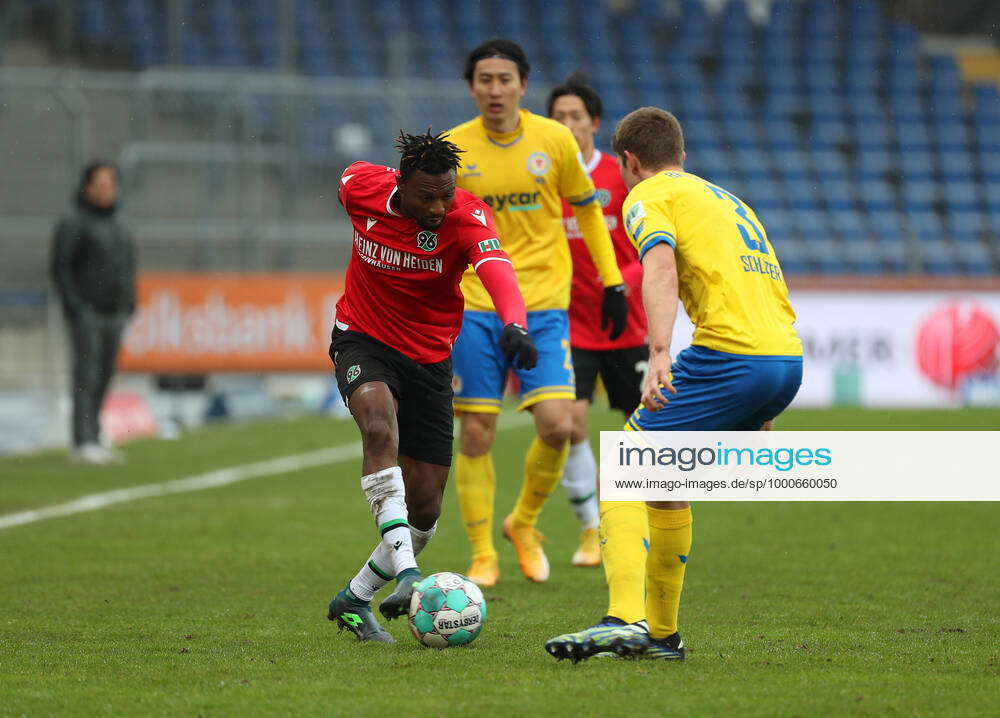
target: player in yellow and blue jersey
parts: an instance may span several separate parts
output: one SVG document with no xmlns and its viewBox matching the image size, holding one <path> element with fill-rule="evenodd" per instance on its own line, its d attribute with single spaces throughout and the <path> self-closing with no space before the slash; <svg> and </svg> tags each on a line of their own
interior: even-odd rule
<svg viewBox="0 0 1000 718">
<path fill-rule="evenodd" d="M 683 170 L 685 156 L 681 126 L 671 113 L 648 106 L 630 113 L 617 126 L 612 142 L 629 194 L 622 206 L 625 226 L 643 262 L 643 299 L 648 321 L 651 366 L 644 382 L 641 404 L 627 421 L 626 430 L 645 431 L 694 430 L 766 430 L 797 393 L 802 377 L 802 345 L 793 327 L 795 319 L 781 267 L 758 218 L 744 202 L 726 190 Z M 671 660 L 684 659 L 684 646 L 677 628 L 680 595 L 692 537 L 690 504 L 683 502 L 601 502 L 602 556 L 609 588 L 609 609 L 604 619 L 589 629 L 552 638 L 545 647 L 553 656 L 576 661 L 605 651 Z M 691 344 L 671 364 L 670 345 L 679 297 L 696 330 Z M 641 540 L 648 529 L 648 558 Z"/>
<path fill-rule="evenodd" d="M 601 323 L 614 339 L 625 329 L 628 311 L 623 281 L 594 186 L 582 162 L 576 141 L 567 127 L 519 107 L 526 89 L 529 64 L 522 48 L 508 39 L 493 39 L 478 46 L 468 55 L 465 76 L 481 115 L 451 130 L 448 139 L 463 150 L 463 165 L 458 174 L 458 186 L 477 195 L 491 207 L 501 243 L 513 263 L 528 310 L 528 329 L 539 352 L 537 367 L 530 371 L 514 369 L 520 382 L 521 410 L 531 410 L 538 433 L 526 455 L 524 482 L 515 508 L 504 522 L 504 534 L 515 544 L 522 573 L 535 582 L 548 579 L 549 566 L 534 525 L 544 502 L 560 480 L 568 454 L 575 389 L 567 313 L 573 265 L 562 222 L 562 198 L 569 200 L 604 287 Z M 481 585 L 492 586 L 500 577 L 492 533 L 495 474 L 490 452 L 510 363 L 496 350 L 500 325 L 492 301 L 475 274 L 469 271 L 461 282 L 466 301 L 464 323 L 453 352 L 456 387 L 455 408 L 460 418 L 460 447 L 454 470 L 463 517 L 473 551 L 473 561 L 467 575 Z"/>
</svg>

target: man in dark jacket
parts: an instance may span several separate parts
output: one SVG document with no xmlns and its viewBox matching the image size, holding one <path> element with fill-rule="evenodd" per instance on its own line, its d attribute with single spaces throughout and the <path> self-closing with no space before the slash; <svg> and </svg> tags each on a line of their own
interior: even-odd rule
<svg viewBox="0 0 1000 718">
<path fill-rule="evenodd" d="M 120 456 L 100 446 L 99 413 L 115 367 L 121 336 L 128 319 L 135 309 L 135 250 L 131 239 L 115 218 L 119 189 L 118 169 L 110 162 L 93 162 L 82 171 L 74 212 L 59 220 L 54 233 L 51 270 L 54 282 L 60 297 L 72 341 L 73 373 L 73 406 L 72 429 L 75 459 L 87 463 L 104 464 L 120 460 Z"/>
</svg>

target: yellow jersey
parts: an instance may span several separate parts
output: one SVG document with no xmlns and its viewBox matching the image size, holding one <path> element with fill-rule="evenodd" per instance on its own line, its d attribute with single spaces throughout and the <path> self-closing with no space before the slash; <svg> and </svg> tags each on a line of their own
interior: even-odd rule
<svg viewBox="0 0 1000 718">
<path fill-rule="evenodd" d="M 757 216 L 744 202 L 731 193 L 693 174 L 677 171 L 665 171 L 644 180 L 634 187 L 623 204 L 624 224 L 641 257 L 657 243 L 666 242 L 675 249 L 680 298 L 695 329 L 693 344 L 728 353 L 755 355 L 802 356 L 802 344 L 793 327 L 795 314 L 788 300 L 788 289 L 776 255 Z"/>
<path fill-rule="evenodd" d="M 579 218 L 585 214 L 588 232 L 584 235 L 605 287 L 622 282 L 594 186 L 583 164 L 577 144 L 568 128 L 557 122 L 522 109 L 518 126 L 513 132 L 501 134 L 488 131 L 479 116 L 450 130 L 447 139 L 463 150 L 461 167 L 458 171 L 457 186 L 479 196 L 491 209 L 503 248 L 513 263 L 528 311 L 568 308 L 573 265 L 562 219 L 562 198 L 569 200 Z M 468 310 L 495 311 L 492 301 L 475 272 L 471 268 L 464 274 L 461 286 Z"/>
</svg>

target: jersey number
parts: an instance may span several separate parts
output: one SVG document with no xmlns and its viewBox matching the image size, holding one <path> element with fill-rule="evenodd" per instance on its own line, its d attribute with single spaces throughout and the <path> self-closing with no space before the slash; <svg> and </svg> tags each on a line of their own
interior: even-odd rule
<svg viewBox="0 0 1000 718">
<path fill-rule="evenodd" d="M 769 254 L 766 240 L 762 230 L 749 216 L 747 206 L 735 196 L 725 190 L 713 185 L 705 185 L 720 199 L 729 199 L 736 205 L 735 212 L 744 221 L 735 223 L 746 246 L 750 249 L 765 254 Z M 756 236 L 751 236 L 751 231 Z"/>
</svg>

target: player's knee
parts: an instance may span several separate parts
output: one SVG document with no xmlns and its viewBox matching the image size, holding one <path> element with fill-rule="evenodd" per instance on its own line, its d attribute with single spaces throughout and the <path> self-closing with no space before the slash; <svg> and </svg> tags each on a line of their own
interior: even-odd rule
<svg viewBox="0 0 1000 718">
<path fill-rule="evenodd" d="M 566 444 L 570 439 L 573 433 L 573 426 L 571 417 L 567 415 L 566 417 L 550 418 L 537 424 L 538 435 L 542 442 L 553 448 L 560 448 Z"/>
<path fill-rule="evenodd" d="M 460 451 L 467 456 L 474 457 L 483 455 L 490 451 L 495 434 L 495 417 L 489 417 L 490 421 L 484 420 L 484 415 L 470 414 L 465 414 L 462 419 L 460 433 Z"/>
<path fill-rule="evenodd" d="M 439 496 L 436 500 L 432 499 L 408 510 L 408 522 L 415 528 L 421 531 L 428 531 L 437 521 L 441 512 L 441 500 Z"/>
<path fill-rule="evenodd" d="M 363 421 L 358 422 L 362 437 L 363 446 L 370 451 L 376 451 L 395 450 L 398 445 L 398 433 L 394 417 L 387 415 L 367 416 Z"/>
</svg>

